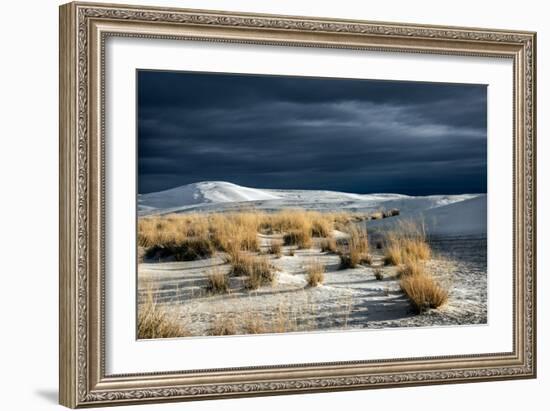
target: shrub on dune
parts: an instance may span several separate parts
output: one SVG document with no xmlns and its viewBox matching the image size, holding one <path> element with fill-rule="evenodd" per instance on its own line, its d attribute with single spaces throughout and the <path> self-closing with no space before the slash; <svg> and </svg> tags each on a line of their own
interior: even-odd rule
<svg viewBox="0 0 550 411">
<path fill-rule="evenodd" d="M 264 320 L 260 314 L 250 314 L 245 317 L 244 322 L 244 330 L 245 334 L 262 334 L 267 332 L 267 328 Z"/>
<path fill-rule="evenodd" d="M 313 237 L 327 237 L 331 236 L 334 228 L 334 223 L 332 219 L 329 215 L 325 215 L 318 212 L 310 212 L 311 224 L 311 233 Z"/>
<path fill-rule="evenodd" d="M 418 260 L 423 261 L 428 260 L 431 256 L 431 250 L 427 240 L 422 226 L 413 222 L 402 222 L 397 229 L 388 234 L 386 241 L 385 257 L 384 259 L 386 264 L 397 265 L 403 264 L 409 260 Z"/>
<path fill-rule="evenodd" d="M 265 257 L 254 257 L 251 265 L 247 267 L 248 273 L 247 271 L 248 278 L 246 279 L 245 286 L 247 288 L 253 290 L 257 289 L 263 285 L 275 285 L 276 278 L 275 269 Z"/>
<path fill-rule="evenodd" d="M 140 305 L 138 310 L 137 329 L 138 338 L 141 339 L 168 338 L 180 337 L 189 335 L 182 325 L 179 324 L 176 319 L 168 314 L 165 310 L 161 309 L 154 299 L 151 293 L 149 293 L 144 304 Z"/>
<path fill-rule="evenodd" d="M 223 294 L 229 292 L 229 278 L 228 274 L 218 269 L 216 269 L 207 274 L 207 283 L 206 288 L 208 292 L 219 294 Z"/>
<path fill-rule="evenodd" d="M 322 284 L 324 281 L 325 266 L 319 261 L 316 261 L 309 264 L 306 269 L 306 278 L 308 286 L 315 287 Z"/>
<path fill-rule="evenodd" d="M 343 252 L 339 254 L 340 260 L 340 268 L 343 269 L 351 268 L 355 268 L 359 265 L 360 265 L 361 260 L 361 256 L 358 252 L 358 251 L 354 249 L 350 249 L 347 253 Z"/>
<path fill-rule="evenodd" d="M 177 261 L 190 261 L 210 257 L 214 254 L 215 250 L 209 239 L 200 237 L 194 237 L 192 238 L 188 238 L 180 244 L 169 247 L 171 250 L 174 257 Z"/>
<path fill-rule="evenodd" d="M 371 255 L 370 254 L 366 254 L 361 257 L 360 263 L 363 264 L 372 265 L 373 261 L 373 259 Z"/>
<path fill-rule="evenodd" d="M 337 243 L 334 237 L 327 237 L 329 238 L 324 238 L 321 242 L 321 251 L 323 252 L 336 253 L 337 251 Z"/>
<path fill-rule="evenodd" d="M 231 275 L 238 276 L 242 276 L 249 275 L 252 269 L 254 262 L 255 257 L 239 250 L 235 250 L 234 252 L 229 252 L 227 261 L 231 266 Z"/>
<path fill-rule="evenodd" d="M 409 258 L 402 264 L 398 266 L 397 273 L 399 277 L 408 276 L 412 276 L 425 275 L 425 269 L 423 263 L 417 259 L 411 259 Z"/>
<path fill-rule="evenodd" d="M 178 242 L 171 242 L 151 247 L 147 250 L 146 254 L 148 258 L 173 258 L 177 261 L 191 261 L 210 257 L 214 254 L 215 250 L 209 239 L 198 237 L 196 238 L 185 238 Z"/>
<path fill-rule="evenodd" d="M 437 308 L 444 304 L 448 299 L 448 291 L 442 287 L 429 275 L 422 274 L 420 275 L 410 275 L 402 277 L 400 281 L 400 286 L 402 290 L 408 297 L 418 313 L 420 313 L 429 308 Z"/>
<path fill-rule="evenodd" d="M 218 316 L 212 321 L 209 332 L 209 335 L 215 336 L 219 336 L 234 335 L 237 333 L 237 327 L 234 320 L 228 314 L 223 314 Z"/>
<path fill-rule="evenodd" d="M 311 232 L 307 230 L 302 229 L 302 230 L 294 229 L 284 234 L 283 239 L 285 245 L 294 245 L 301 249 L 306 249 L 311 247 L 312 243 Z"/>
<path fill-rule="evenodd" d="M 281 241 L 277 240 L 272 240 L 269 249 L 270 254 L 272 254 L 278 257 L 281 257 L 282 255 L 282 245 Z"/>
<path fill-rule="evenodd" d="M 259 243 L 257 229 L 257 225 L 250 216 L 249 219 L 241 218 L 231 215 L 214 214 L 210 216 L 210 231 L 213 242 L 217 249 L 228 252 L 233 249 L 252 251 L 259 251 Z"/>
<path fill-rule="evenodd" d="M 245 281 L 245 287 L 249 289 L 256 289 L 263 285 L 274 285 L 276 280 L 275 269 L 266 257 L 250 255 L 240 251 L 234 254 L 230 254 L 228 261 L 231 265 L 231 269 L 230 274 L 236 276 L 243 276 L 247 277 Z"/>
<path fill-rule="evenodd" d="M 341 268 L 355 268 L 362 263 L 371 263 L 371 258 L 368 253 L 369 249 L 367 232 L 366 228 L 355 225 L 351 225 L 347 230 L 349 236 L 345 245 L 341 246 L 340 255 Z"/>
<path fill-rule="evenodd" d="M 384 263 L 387 265 L 398 265 L 403 264 L 401 247 L 395 243 L 391 243 L 386 246 L 384 257 Z"/>
</svg>

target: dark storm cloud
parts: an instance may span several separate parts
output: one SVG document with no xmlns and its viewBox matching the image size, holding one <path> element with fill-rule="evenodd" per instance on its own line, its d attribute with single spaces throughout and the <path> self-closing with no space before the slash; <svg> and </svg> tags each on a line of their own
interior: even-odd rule
<svg viewBox="0 0 550 411">
<path fill-rule="evenodd" d="M 411 82 L 400 82 L 289 77 L 138 71 L 138 150 L 139 192 L 144 193 L 204 180 L 223 180 L 254 187 L 281 188 L 326 189 L 364 193 L 373 192 L 396 192 L 419 195 L 437 193 L 486 192 L 486 87 L 482 85 L 459 85 Z"/>
</svg>

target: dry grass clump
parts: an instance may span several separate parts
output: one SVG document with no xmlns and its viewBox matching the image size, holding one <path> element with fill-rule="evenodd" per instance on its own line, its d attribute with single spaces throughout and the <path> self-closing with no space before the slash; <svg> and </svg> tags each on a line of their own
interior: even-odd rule
<svg viewBox="0 0 550 411">
<path fill-rule="evenodd" d="M 400 286 L 402 290 L 408 297 L 419 314 L 429 308 L 437 308 L 444 304 L 448 298 L 448 291 L 434 280 L 431 274 L 426 271 L 424 263 L 418 259 L 407 259 L 398 269 L 398 274 L 401 278 L 400 282 Z"/>
<path fill-rule="evenodd" d="M 373 257 L 369 254 L 362 256 L 360 263 L 363 264 L 372 265 L 373 261 Z"/>
<path fill-rule="evenodd" d="M 351 268 L 355 268 L 359 265 L 361 261 L 361 257 L 356 251 L 352 250 L 349 251 L 351 252 L 346 253 L 342 253 L 338 256 L 340 256 L 340 268 L 343 269 Z"/>
<path fill-rule="evenodd" d="M 313 237 L 327 237 L 331 236 L 334 229 L 334 223 L 332 219 L 328 215 L 324 215 L 318 212 L 310 212 L 309 216 L 311 220 L 311 233 Z"/>
<path fill-rule="evenodd" d="M 402 251 L 401 248 L 397 242 L 390 243 L 386 247 L 384 257 L 384 263 L 387 265 L 399 265 L 403 263 Z"/>
<path fill-rule="evenodd" d="M 313 237 L 326 237 L 331 235 L 334 228 L 335 219 L 332 213 L 321 213 L 316 211 L 296 210 L 283 210 L 272 214 L 263 213 L 260 227 L 262 231 L 270 233 L 285 233 L 293 231 L 301 231 Z"/>
<path fill-rule="evenodd" d="M 400 215 L 400 213 L 399 209 L 392 209 L 388 210 L 385 210 L 382 214 L 383 218 L 386 218 Z"/>
<path fill-rule="evenodd" d="M 306 249 L 312 247 L 312 242 L 311 231 L 304 229 L 293 229 L 284 234 L 283 239 L 285 245 L 294 245 L 301 249 Z"/>
<path fill-rule="evenodd" d="M 269 248 L 269 253 L 274 255 L 278 257 L 281 257 L 282 255 L 282 242 L 278 240 L 272 240 L 272 241 Z"/>
<path fill-rule="evenodd" d="M 207 291 L 212 293 L 221 294 L 229 292 L 230 287 L 229 276 L 227 273 L 225 273 L 219 269 L 213 269 L 207 276 L 207 283 L 206 287 Z"/>
<path fill-rule="evenodd" d="M 344 212 L 338 213 L 326 213 L 296 209 L 298 210 L 283 210 L 273 213 L 254 211 L 245 211 L 222 213 L 191 213 L 173 214 L 165 216 L 152 216 L 140 217 L 138 223 L 138 245 L 148 250 L 153 254 L 161 252 L 164 256 L 177 251 L 182 259 L 202 258 L 210 256 L 210 251 L 215 250 L 228 252 L 233 249 L 254 252 L 260 251 L 258 232 L 278 233 L 283 234 L 286 245 L 296 245 L 300 248 L 310 248 L 312 244 L 312 237 L 329 238 L 335 227 L 343 228 L 356 221 L 363 221 L 366 217 L 362 215 Z M 209 250 L 206 254 L 201 251 L 187 253 L 183 248 L 194 247 L 201 244 L 201 248 Z"/>
<path fill-rule="evenodd" d="M 201 237 L 191 237 L 184 240 L 182 243 L 168 247 L 168 249 L 177 261 L 190 261 L 210 257 L 214 254 L 215 250 L 212 244 L 208 239 Z"/>
<path fill-rule="evenodd" d="M 354 268 L 362 263 L 366 263 L 370 264 L 372 261 L 368 253 L 369 249 L 368 242 L 368 237 L 366 228 L 355 225 L 351 225 L 348 229 L 349 238 L 347 240 L 347 244 L 340 249 L 340 256 L 341 268 Z"/>
<path fill-rule="evenodd" d="M 208 239 L 208 222 L 204 215 L 194 213 L 188 214 L 144 217 L 139 219 L 138 224 L 138 245 L 148 248 L 153 247 L 164 247 L 168 245 L 177 245 L 184 241 L 190 237 Z"/>
<path fill-rule="evenodd" d="M 356 223 L 368 220 L 370 215 L 363 213 L 358 213 L 352 212 L 342 211 L 340 212 L 336 212 L 326 213 L 327 217 L 329 217 L 334 223 L 334 227 L 338 230 L 345 231 L 352 223 Z"/>
<path fill-rule="evenodd" d="M 240 267 L 241 272 L 248 277 L 245 283 L 245 287 L 252 290 L 257 289 L 263 285 L 274 285 L 276 280 L 276 274 L 275 269 L 268 260 L 266 257 L 253 257 L 246 260 L 246 263 Z"/>
<path fill-rule="evenodd" d="M 243 330 L 245 334 L 262 334 L 268 332 L 265 322 L 264 318 L 259 314 L 248 314 L 244 319 Z"/>
<path fill-rule="evenodd" d="M 239 250 L 235 250 L 235 251 L 228 253 L 227 262 L 231 265 L 231 269 L 230 274 L 234 276 L 244 276 L 249 275 L 252 269 L 254 262 L 254 256 L 246 253 Z"/>
<path fill-rule="evenodd" d="M 180 242 L 166 243 L 162 245 L 156 245 L 147 249 L 145 253 L 147 258 L 167 258 L 172 257 L 177 261 L 190 261 L 210 257 L 214 254 L 215 250 L 211 242 L 206 239 L 198 237 L 194 237 L 192 238 L 183 238 Z"/>
<path fill-rule="evenodd" d="M 306 271 L 306 277 L 308 286 L 313 287 L 320 285 L 324 282 L 325 267 L 322 263 L 318 261 L 314 261 L 307 266 Z"/>
<path fill-rule="evenodd" d="M 348 231 L 347 231 L 350 236 L 349 241 L 348 239 L 348 244 L 350 248 L 355 250 L 361 254 L 366 255 L 369 250 L 367 228 L 355 225 L 350 227 Z"/>
<path fill-rule="evenodd" d="M 217 249 L 227 252 L 231 250 L 259 251 L 258 229 L 260 218 L 254 213 L 246 212 L 240 213 L 229 213 L 225 214 L 219 213 L 208 215 L 210 239 Z"/>
<path fill-rule="evenodd" d="M 170 338 L 187 336 L 190 334 L 179 323 L 164 310 L 160 308 L 154 299 L 151 292 L 149 293 L 145 302 L 139 306 L 138 310 L 137 329 L 137 333 L 138 339 Z"/>
<path fill-rule="evenodd" d="M 448 291 L 442 287 L 429 275 L 411 275 L 405 276 L 400 280 L 400 286 L 402 290 L 408 297 L 411 301 L 417 312 L 420 313 L 429 308 L 437 308 L 444 304 L 448 299 Z"/>
<path fill-rule="evenodd" d="M 336 253 L 337 251 L 337 243 L 334 237 L 328 237 L 322 240 L 320 245 L 321 247 L 321 251 L 324 252 Z"/>
<path fill-rule="evenodd" d="M 279 304 L 277 311 L 272 319 L 272 333 L 279 333 L 292 332 L 298 329 L 297 323 L 297 319 L 291 315 L 291 309 L 288 307 L 284 307 L 283 304 Z"/>
<path fill-rule="evenodd" d="M 212 322 L 209 331 L 209 335 L 216 336 L 220 336 L 233 335 L 237 334 L 237 327 L 234 319 L 229 316 L 225 314 L 224 315 L 220 315 L 215 318 Z"/>
<path fill-rule="evenodd" d="M 311 233 L 312 227 L 312 212 L 296 209 L 298 210 L 282 210 L 278 212 L 270 214 L 265 214 L 262 223 L 262 228 L 272 232 L 283 233 L 293 230 L 297 230 Z"/>
<path fill-rule="evenodd" d="M 245 211 L 222 213 L 186 213 L 163 216 L 154 216 L 140 217 L 138 224 L 138 246 L 143 248 L 150 258 L 169 258 L 173 257 L 177 260 L 191 260 L 211 257 L 217 250 L 233 254 L 239 251 L 260 252 L 259 232 L 281 233 L 285 245 L 297 246 L 300 250 L 312 247 L 314 237 L 323 238 L 324 250 L 332 252 L 336 252 L 335 241 L 332 237 L 335 226 L 348 232 L 355 222 L 366 220 L 366 215 L 345 212 L 333 213 L 326 213 L 296 209 L 298 210 L 284 210 L 273 213 L 254 211 Z M 270 251 L 277 256 L 281 255 L 280 245 L 274 242 Z"/>
<path fill-rule="evenodd" d="M 407 259 L 404 264 L 398 265 L 397 273 L 399 277 L 408 276 L 414 276 L 425 275 L 425 268 L 423 262 L 416 259 Z"/>
<path fill-rule="evenodd" d="M 413 222 L 402 222 L 397 229 L 388 234 L 386 241 L 385 260 L 385 264 L 400 265 L 410 260 L 418 260 L 423 261 L 428 260 L 431 256 L 431 250 L 429 244 L 427 243 L 425 233 L 422 225 L 417 224 Z"/>
<path fill-rule="evenodd" d="M 242 311 L 232 312 L 222 312 L 217 314 L 211 319 L 207 333 L 211 335 L 261 334 L 270 333 L 285 333 L 299 331 L 310 331 L 318 329 L 316 316 L 318 312 L 317 307 L 313 305 L 309 306 L 305 311 L 301 307 L 296 307 L 289 301 L 285 302 L 281 301 L 275 309 L 269 312 L 248 310 L 249 307 L 242 307 Z M 313 317 L 307 318 L 303 318 L 306 313 Z"/>
<path fill-rule="evenodd" d="M 384 218 L 383 212 L 381 211 L 379 211 L 374 213 L 369 217 L 373 220 L 376 220 Z"/>
</svg>

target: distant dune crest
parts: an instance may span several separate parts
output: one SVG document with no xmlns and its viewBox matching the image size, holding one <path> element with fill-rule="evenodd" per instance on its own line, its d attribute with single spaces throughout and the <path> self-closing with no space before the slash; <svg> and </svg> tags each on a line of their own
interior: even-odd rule
<svg viewBox="0 0 550 411">
<path fill-rule="evenodd" d="M 145 213 L 152 212 L 181 211 L 198 206 L 231 203 L 258 202 L 273 201 L 276 206 L 279 201 L 280 206 L 291 205 L 300 206 L 309 203 L 341 202 L 395 200 L 409 198 L 409 196 L 397 194 L 371 194 L 365 195 L 322 190 L 284 190 L 252 188 L 222 181 L 207 181 L 189 184 L 158 192 L 137 195 L 140 212 Z"/>
<path fill-rule="evenodd" d="M 416 196 L 389 193 L 373 194 L 359 194 L 318 190 L 284 190 L 252 188 L 222 181 L 205 181 L 177 187 L 160 192 L 138 195 L 138 211 L 140 215 L 157 214 L 198 211 L 235 211 L 250 208 L 270 211 L 288 208 L 299 208 L 323 211 L 339 211 L 366 212 L 381 210 L 399 209 L 401 214 L 399 218 L 386 219 L 371 222 L 373 228 L 394 224 L 401 219 L 408 218 L 424 221 L 428 232 L 433 234 L 482 235 L 486 234 L 486 194 L 471 194 Z"/>
<path fill-rule="evenodd" d="M 148 208 L 155 209 L 162 209 L 191 206 L 201 204 L 233 202 L 241 202 L 265 200 L 271 200 L 280 198 L 266 190 L 257 189 L 240 186 L 232 183 L 220 181 L 209 181 L 190 184 L 177 187 L 171 189 L 139 196 L 139 204 Z"/>
</svg>

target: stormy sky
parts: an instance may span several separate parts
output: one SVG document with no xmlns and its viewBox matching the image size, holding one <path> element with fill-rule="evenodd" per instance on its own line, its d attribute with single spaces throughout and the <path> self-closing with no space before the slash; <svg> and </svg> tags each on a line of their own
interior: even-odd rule
<svg viewBox="0 0 550 411">
<path fill-rule="evenodd" d="M 274 76 L 264 76 L 139 70 L 137 74 L 138 98 L 138 193 L 153 192 L 195 182 L 210 180 L 225 181 L 256 188 L 322 189 L 360 193 L 388 192 L 418 195 L 486 192 L 487 140 L 487 97 L 485 85 L 477 85 Z"/>
</svg>

